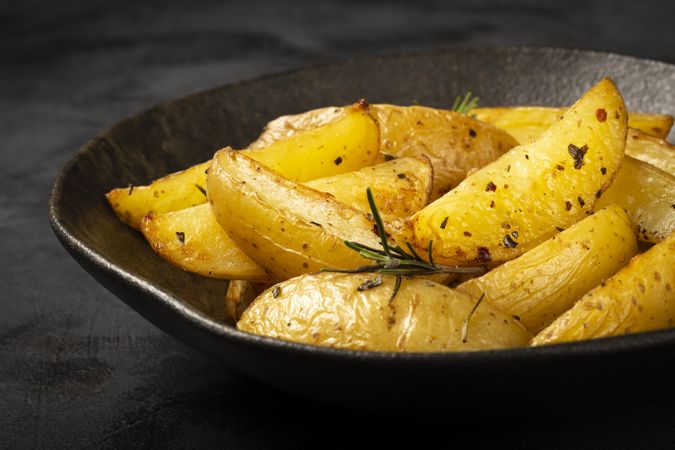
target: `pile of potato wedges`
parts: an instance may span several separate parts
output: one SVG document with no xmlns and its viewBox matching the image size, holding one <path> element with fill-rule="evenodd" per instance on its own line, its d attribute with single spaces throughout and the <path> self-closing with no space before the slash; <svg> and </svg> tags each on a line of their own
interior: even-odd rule
<svg viewBox="0 0 675 450">
<path fill-rule="evenodd" d="M 120 220 L 143 234 L 154 251 L 170 263 L 199 275 L 230 280 L 222 305 L 240 330 L 279 339 L 346 349 L 397 352 L 467 351 L 550 344 L 646 331 L 672 326 L 675 314 L 675 148 L 666 140 L 674 119 L 667 115 L 629 113 L 614 82 L 604 78 L 569 108 L 523 107 L 474 108 L 467 113 L 417 106 L 358 103 L 344 107 L 329 107 L 274 119 L 246 150 L 220 149 L 211 160 L 153 181 L 148 185 L 113 189 L 106 197 Z M 435 266 L 481 269 L 479 274 L 383 274 L 366 268 L 374 262 L 344 243 L 353 241 L 369 249 L 383 250 L 383 240 L 409 250 Z M 377 212 L 365 196 L 370 188 Z M 378 211 L 384 231 L 375 224 Z"/>
</svg>

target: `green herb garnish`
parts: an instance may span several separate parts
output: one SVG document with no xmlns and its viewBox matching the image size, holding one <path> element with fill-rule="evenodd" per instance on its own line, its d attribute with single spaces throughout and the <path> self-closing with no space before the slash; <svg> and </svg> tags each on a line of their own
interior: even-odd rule
<svg viewBox="0 0 675 450">
<path fill-rule="evenodd" d="M 394 289 L 388 303 L 393 302 L 400 288 L 404 277 L 418 276 L 447 273 L 482 273 L 486 270 L 485 266 L 464 267 L 460 266 L 446 266 L 434 263 L 432 256 L 432 240 L 427 247 L 428 261 L 421 258 L 410 243 L 406 241 L 407 251 L 397 245 L 389 243 L 379 211 L 375 203 L 371 189 L 369 187 L 366 191 L 368 201 L 380 240 L 382 249 L 377 249 L 352 241 L 344 241 L 346 246 L 359 253 L 362 257 L 375 261 L 375 264 L 363 266 L 353 269 L 324 269 L 324 271 L 344 273 L 373 273 L 393 275 L 396 277 Z M 362 284 L 359 290 L 365 290 L 379 286 L 381 283 L 372 282 Z"/>
<path fill-rule="evenodd" d="M 459 113 L 466 114 L 478 105 L 479 97 L 473 95 L 469 90 L 464 96 L 457 96 L 453 105 L 452 110 Z"/>
</svg>

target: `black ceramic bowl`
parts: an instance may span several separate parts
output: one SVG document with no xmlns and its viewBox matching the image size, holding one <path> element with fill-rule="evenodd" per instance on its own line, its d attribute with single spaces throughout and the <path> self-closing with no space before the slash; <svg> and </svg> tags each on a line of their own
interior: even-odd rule
<svg viewBox="0 0 675 450">
<path fill-rule="evenodd" d="M 617 55 L 584 51 L 536 48 L 498 48 L 453 50 L 360 60 L 303 69 L 221 87 L 164 104 L 124 120 L 85 144 L 57 177 L 50 201 L 49 216 L 56 234 L 65 247 L 86 270 L 131 307 L 164 331 L 221 361 L 271 385 L 307 396 L 350 405 L 412 412 L 439 406 L 447 411 L 486 410 L 497 413 L 515 408 L 557 411 L 561 408 L 595 408 L 600 398 L 623 397 L 645 392 L 646 387 L 660 387 L 675 373 L 675 329 L 607 339 L 545 347 L 464 353 L 403 354 L 345 351 L 298 344 L 246 334 L 223 322 L 222 299 L 227 282 L 207 279 L 181 271 L 154 254 L 141 235 L 119 222 L 103 196 L 112 187 L 143 183 L 209 158 L 216 150 L 230 144 L 239 149 L 255 138 L 266 122 L 278 116 L 324 106 L 348 104 L 364 96 L 368 101 L 450 107 L 456 95 L 470 90 L 480 96 L 482 105 L 568 105 L 603 76 L 611 76 L 621 89 L 630 110 L 673 113 L 675 106 L 675 66 Z"/>
</svg>

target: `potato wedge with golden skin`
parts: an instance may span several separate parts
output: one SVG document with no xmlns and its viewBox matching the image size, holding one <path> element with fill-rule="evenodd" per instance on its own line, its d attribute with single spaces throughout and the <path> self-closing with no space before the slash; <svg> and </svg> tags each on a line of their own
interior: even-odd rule
<svg viewBox="0 0 675 450">
<path fill-rule="evenodd" d="M 368 110 L 366 102 L 346 107 L 340 119 L 324 126 L 294 134 L 286 139 L 274 141 L 268 147 L 251 150 L 242 150 L 251 157 L 271 167 L 286 177 L 296 181 L 304 181 L 348 172 L 372 165 L 378 156 L 379 142 L 379 129 L 376 121 Z M 115 189 L 106 195 L 109 202 L 120 219 L 135 229 L 140 229 L 141 221 L 148 213 L 163 213 L 191 207 L 206 202 L 206 196 L 202 190 L 205 185 L 205 172 L 212 162 L 208 161 L 182 171 L 171 174 L 154 181 L 148 186 Z"/>
<path fill-rule="evenodd" d="M 664 171 L 669 174 L 675 176 L 675 146 L 664 140 L 647 135 L 635 129 L 629 129 L 625 151 L 626 155 L 645 162 Z"/>
<path fill-rule="evenodd" d="M 215 153 L 207 179 L 207 187 L 212 208 L 220 225 L 233 239 L 242 250 L 279 280 L 324 268 L 354 268 L 369 262 L 344 245 L 344 240 L 354 240 L 376 248 L 380 243 L 372 229 L 373 224 L 364 213 L 337 201 L 330 195 L 291 181 L 241 153 L 226 149 Z"/>
<path fill-rule="evenodd" d="M 484 294 L 484 299 L 507 313 L 520 318 L 520 323 L 533 333 L 539 332 L 570 307 L 587 292 L 622 268 L 637 251 L 637 241 L 632 223 L 621 207 L 613 205 L 582 220 L 519 257 L 507 262 L 484 275 L 461 284 L 455 289 L 477 298 Z"/>
<path fill-rule="evenodd" d="M 408 352 L 465 351 L 523 346 L 527 344 L 531 335 L 512 318 L 487 302 L 481 302 L 470 320 L 466 342 L 462 342 L 462 329 L 476 301 L 470 297 L 432 281 L 416 278 L 404 280 L 394 301 L 389 304 L 394 282 L 394 276 L 383 276 L 382 285 L 366 290 L 359 289 L 367 279 L 373 280 L 374 274 L 352 274 L 319 273 L 300 276 L 281 283 L 267 290 L 245 311 L 237 325 L 240 330 L 291 341 L 338 348 L 373 351 Z"/>
<path fill-rule="evenodd" d="M 155 252 L 171 263 L 185 270 L 212 278 L 235 279 L 245 279 L 255 281 L 267 281 L 271 278 L 265 271 L 247 256 L 219 226 L 209 204 L 205 203 L 194 207 L 161 214 L 150 213 L 142 221 L 141 230 Z"/>
<path fill-rule="evenodd" d="M 151 213 L 142 220 L 141 230 L 153 249 L 162 257 L 182 269 L 208 277 L 262 281 L 269 280 L 268 274 L 248 257 L 219 225 L 209 204 L 202 205 L 162 214 Z M 386 217 L 406 217 L 423 207 L 427 203 L 432 181 L 432 169 L 427 159 L 403 158 L 356 171 L 307 182 L 306 185 L 331 194 L 336 200 L 366 213 L 370 211 L 365 192 L 370 186 L 381 213 Z M 183 240 L 177 239 L 177 233 L 181 233 Z"/>
<path fill-rule="evenodd" d="M 428 158 L 419 157 L 415 158 L 402 158 L 364 168 L 357 171 L 309 181 L 305 185 L 319 191 L 330 193 L 339 201 L 367 213 L 371 211 L 367 200 L 366 189 L 370 187 L 379 211 L 384 217 L 405 218 L 424 207 L 428 202 L 432 187 L 433 175 L 433 170 Z"/>
<path fill-rule="evenodd" d="M 269 284 L 243 280 L 231 280 L 229 282 L 224 301 L 225 307 L 226 317 L 236 323 L 240 318 L 243 313 L 248 307 L 263 291 L 269 287 Z"/>
<path fill-rule="evenodd" d="M 624 208 L 632 220 L 639 228 L 638 238 L 646 242 L 656 243 L 662 241 L 675 230 L 675 177 L 645 162 L 626 156 L 614 182 L 595 204 L 595 208 L 602 208 L 612 204 L 617 204 Z"/>
<path fill-rule="evenodd" d="M 247 156 L 278 172 L 292 181 L 302 182 L 357 170 L 375 163 L 379 150 L 380 133 L 378 125 L 366 102 L 361 102 L 346 108 L 342 118 L 317 128 L 307 129 L 301 132 L 276 141 L 264 148 L 245 150 Z"/>
<path fill-rule="evenodd" d="M 520 107 L 509 107 L 475 108 L 470 111 L 469 115 L 474 115 L 479 120 L 493 125 L 506 131 L 523 144 L 531 142 L 561 118 L 567 108 L 541 107 L 524 106 Z M 673 117 L 669 115 L 629 113 L 628 118 L 628 127 L 637 129 L 648 135 L 660 138 L 666 138 L 673 123 Z"/>
<path fill-rule="evenodd" d="M 425 156 L 429 158 L 434 169 L 434 183 L 431 199 L 437 198 L 458 184 L 471 172 L 493 161 L 517 144 L 514 138 L 502 130 L 474 119 L 467 115 L 447 110 L 418 106 L 400 106 L 385 104 L 372 104 L 370 109 L 380 125 L 380 161 L 384 161 L 386 155 L 396 157 L 410 157 Z M 250 146 L 255 147 L 268 145 L 278 139 L 288 138 L 303 130 L 311 129 L 336 120 L 344 114 L 344 108 L 334 107 L 327 107 L 300 114 L 281 117 L 269 123 L 261 136 Z"/>
<path fill-rule="evenodd" d="M 443 264 L 501 263 L 517 257 L 555 234 L 559 228 L 567 228 L 590 213 L 597 196 L 610 186 L 623 158 L 626 134 L 626 114 L 623 99 L 611 80 L 604 79 L 589 91 L 565 113 L 564 117 L 541 135 L 537 141 L 513 149 L 496 161 L 473 173 L 456 188 L 417 213 L 409 220 L 395 237 L 398 242 L 408 241 L 422 253 L 433 240 L 433 258 Z M 596 113 L 604 109 L 605 115 L 599 119 Z"/>
<path fill-rule="evenodd" d="M 646 252 L 635 257 L 630 261 L 629 265 L 588 293 L 571 308 L 535 337 L 531 344 L 535 346 L 627 334 L 670 327 L 675 323 L 675 234 L 671 234 L 666 240 L 654 246 Z"/>
<path fill-rule="evenodd" d="M 151 212 L 162 213 L 178 210 L 201 204 L 206 202 L 205 188 L 206 184 L 206 171 L 210 165 L 210 161 L 189 168 L 185 170 L 167 175 L 154 181 L 149 185 L 114 189 L 106 195 L 107 199 L 114 211 L 121 220 L 132 228 L 140 230 L 142 219 Z"/>
</svg>

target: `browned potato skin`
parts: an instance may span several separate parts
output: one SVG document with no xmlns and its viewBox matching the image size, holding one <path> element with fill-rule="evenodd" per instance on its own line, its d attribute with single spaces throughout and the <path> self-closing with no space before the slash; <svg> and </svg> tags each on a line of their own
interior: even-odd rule
<svg viewBox="0 0 675 450">
<path fill-rule="evenodd" d="M 215 154 L 207 179 L 207 187 L 210 201 L 218 222 L 242 250 L 257 263 L 268 270 L 277 281 L 324 268 L 354 268 L 369 262 L 344 245 L 344 240 L 354 240 L 375 248 L 380 243 L 372 229 L 373 224 L 364 213 L 337 201 L 330 195 L 291 181 L 241 153 L 226 149 Z"/>
<path fill-rule="evenodd" d="M 505 131 L 476 120 L 469 116 L 451 111 L 420 106 L 400 106 L 385 104 L 370 105 L 370 110 L 379 122 L 380 130 L 380 150 L 383 158 L 387 155 L 395 157 L 415 157 L 424 155 L 429 158 L 434 169 L 434 183 L 431 199 L 435 199 L 456 186 L 471 172 L 493 161 L 517 144 L 516 140 Z M 300 114 L 281 117 L 269 123 L 259 139 L 251 144 L 251 148 L 266 146 L 278 139 L 286 138 L 300 131 L 324 125 L 342 116 L 345 108 L 327 107 Z"/>
<path fill-rule="evenodd" d="M 456 289 L 475 298 L 485 295 L 484 299 L 507 313 L 519 318 L 521 324 L 534 333 L 539 332 L 570 307 L 587 292 L 622 268 L 637 251 L 637 241 L 632 223 L 621 207 L 613 205 L 588 217 L 517 258 L 507 262 L 484 275 L 461 284 Z"/>
<path fill-rule="evenodd" d="M 639 228 L 638 236 L 641 241 L 655 243 L 662 241 L 675 230 L 675 181 L 675 177 L 664 172 L 645 162 L 626 156 L 614 182 L 610 187 L 595 204 L 596 209 L 605 207 L 612 204 L 617 204 L 624 208 L 632 220 Z"/>
<path fill-rule="evenodd" d="M 535 337 L 531 344 L 535 346 L 627 334 L 664 328 L 672 326 L 675 320 L 675 234 L 671 234 L 666 240 L 654 246 L 644 253 L 633 258 L 629 265 L 588 293 L 571 308 Z"/>
<path fill-rule="evenodd" d="M 527 344 L 531 335 L 512 318 L 486 302 L 480 303 L 470 321 L 466 342 L 462 342 L 462 328 L 475 303 L 472 298 L 430 281 L 417 278 L 404 280 L 394 301 L 389 304 L 394 282 L 394 276 L 384 276 L 382 285 L 360 292 L 358 288 L 367 280 L 373 278 L 374 274 L 352 274 L 318 273 L 305 275 L 288 280 L 267 290 L 245 311 L 237 325 L 240 330 L 291 341 L 337 348 L 372 351 L 401 352 L 432 352 L 465 351 L 523 346 Z"/>
<path fill-rule="evenodd" d="M 513 259 L 544 241 L 556 233 L 558 228 L 567 228 L 589 214 L 597 198 L 610 186 L 623 158 L 626 134 L 626 114 L 623 99 L 611 80 L 605 79 L 591 89 L 536 141 L 514 148 L 494 162 L 473 173 L 456 188 L 415 214 L 394 237 L 400 242 L 409 242 L 422 254 L 433 241 L 433 258 L 439 263 L 467 265 L 481 263 L 494 265 Z M 570 144 L 579 149 L 588 148 L 580 162 L 572 156 Z M 600 109 L 606 113 L 598 119 Z"/>
<path fill-rule="evenodd" d="M 521 143 L 528 143 L 535 139 L 543 132 L 562 117 L 567 108 L 563 108 L 528 106 L 503 107 L 473 108 L 469 114 L 474 116 L 479 120 L 491 124 L 508 132 Z M 628 126 L 651 136 L 658 138 L 665 139 L 668 135 L 673 123 L 673 117 L 669 115 L 629 113 L 628 118 Z"/>
<path fill-rule="evenodd" d="M 650 164 L 658 168 L 671 175 L 675 176 L 675 146 L 664 140 L 650 136 L 637 130 L 629 129 L 625 151 L 627 155 Z"/>
</svg>

